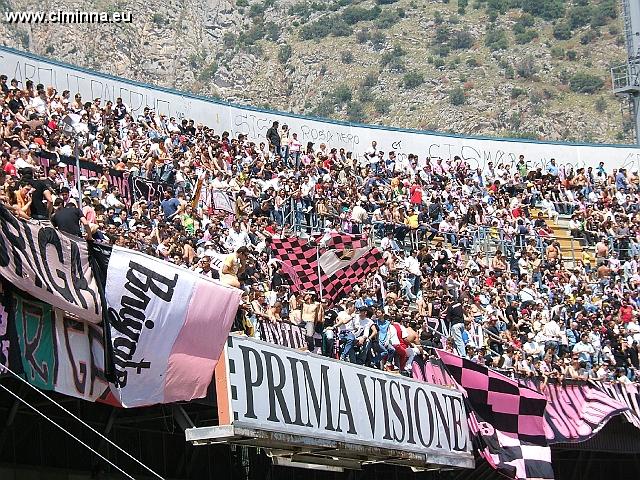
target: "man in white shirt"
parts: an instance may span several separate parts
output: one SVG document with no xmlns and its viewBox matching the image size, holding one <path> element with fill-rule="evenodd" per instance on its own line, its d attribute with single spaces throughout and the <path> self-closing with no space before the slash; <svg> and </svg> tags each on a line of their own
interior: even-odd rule
<svg viewBox="0 0 640 480">
<path fill-rule="evenodd" d="M 421 274 L 420 263 L 417 257 L 417 252 L 412 250 L 409 254 L 409 251 L 404 261 L 405 269 L 407 272 L 407 278 L 411 284 L 411 291 L 415 296 L 420 288 L 421 280 Z"/>
<path fill-rule="evenodd" d="M 235 252 L 239 248 L 243 246 L 248 247 L 252 247 L 251 241 L 246 231 L 241 230 L 239 222 L 234 222 L 232 228 L 229 233 L 227 240 L 226 246 L 230 251 Z"/>
<path fill-rule="evenodd" d="M 523 345 L 523 349 L 527 356 L 531 356 L 535 359 L 542 359 L 543 350 L 542 345 L 536 341 L 534 333 L 530 332 L 528 334 L 528 341 Z"/>
<path fill-rule="evenodd" d="M 554 204 L 551 200 L 549 194 L 545 194 L 543 199 L 539 205 L 540 207 L 552 220 L 557 222 L 559 214 L 556 209 Z"/>
<path fill-rule="evenodd" d="M 573 348 L 572 353 L 577 354 L 580 361 L 584 361 L 590 370 L 595 352 L 593 345 L 589 341 L 589 335 L 585 333 L 581 337 L 581 341 L 577 343 Z"/>
<path fill-rule="evenodd" d="M 397 251 L 401 250 L 397 243 L 393 237 L 393 233 L 389 232 L 381 241 L 381 242 L 380 246 L 383 251 L 390 250 Z"/>
<path fill-rule="evenodd" d="M 107 196 L 105 202 L 106 200 L 107 207 L 112 207 L 116 209 L 120 209 L 125 208 L 125 204 L 121 200 L 120 193 L 118 187 L 114 186 L 111 191 Z"/>
<path fill-rule="evenodd" d="M 378 161 L 377 157 L 378 151 L 377 147 L 377 143 L 376 141 L 372 141 L 371 145 L 365 152 L 366 157 L 368 161 L 372 162 L 376 162 Z"/>
<path fill-rule="evenodd" d="M 351 216 L 351 220 L 356 228 L 352 233 L 356 234 L 360 233 L 360 225 L 367 223 L 369 216 L 366 210 L 362 207 L 360 202 L 357 202 L 352 209 Z"/>
<path fill-rule="evenodd" d="M 528 286 L 525 282 L 521 282 L 521 288 L 519 292 L 519 296 L 521 301 L 523 305 L 530 303 L 535 302 L 538 297 L 537 291 L 533 288 L 532 284 Z"/>
<path fill-rule="evenodd" d="M 47 101 L 46 92 L 43 90 L 39 90 L 38 95 L 31 99 L 30 104 L 28 108 L 30 112 L 34 112 L 40 115 L 45 115 L 47 111 Z"/>
<path fill-rule="evenodd" d="M 370 334 L 369 330 L 372 323 L 370 315 L 370 310 L 364 307 L 357 312 L 355 311 L 354 302 L 347 302 L 347 309 L 339 314 L 337 321 L 335 325 L 339 330 L 339 336 L 340 340 L 343 345 L 340 358 L 352 363 L 356 363 L 357 357 L 356 347 L 365 343 L 366 339 Z"/>
<path fill-rule="evenodd" d="M 559 326 L 554 317 L 543 326 L 542 333 L 546 340 L 545 349 L 546 351 L 550 348 L 554 348 L 557 353 L 561 336 L 561 331 Z"/>
</svg>

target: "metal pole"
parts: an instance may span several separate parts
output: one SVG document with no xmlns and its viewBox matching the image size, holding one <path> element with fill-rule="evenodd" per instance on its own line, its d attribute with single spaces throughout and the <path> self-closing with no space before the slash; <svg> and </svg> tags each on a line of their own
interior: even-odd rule
<svg viewBox="0 0 640 480">
<path fill-rule="evenodd" d="M 318 243 L 316 246 L 317 268 L 318 280 L 319 294 L 319 298 L 322 303 L 323 295 L 322 282 L 321 273 L 321 269 L 319 261 L 320 256 L 319 253 L 320 246 Z"/>
<path fill-rule="evenodd" d="M 76 134 L 74 140 L 76 167 L 76 180 L 78 195 L 78 203 L 77 207 L 81 209 L 82 207 L 82 193 L 80 177 L 80 168 L 79 145 L 79 135 Z"/>
<path fill-rule="evenodd" d="M 484 238 L 485 256 L 485 260 L 487 264 L 488 267 L 489 263 L 489 242 L 490 230 L 486 230 L 484 234 Z"/>
</svg>

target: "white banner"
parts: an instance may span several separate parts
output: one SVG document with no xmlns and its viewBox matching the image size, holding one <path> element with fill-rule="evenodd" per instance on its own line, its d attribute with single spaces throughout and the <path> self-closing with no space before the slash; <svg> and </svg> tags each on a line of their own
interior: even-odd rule
<svg viewBox="0 0 640 480">
<path fill-rule="evenodd" d="M 215 253 L 209 256 L 211 262 L 210 264 L 212 269 L 218 272 L 218 277 L 219 279 L 226 257 L 230 255 L 228 254 L 219 253 Z"/>
<path fill-rule="evenodd" d="M 105 293 L 110 322 L 116 378 L 115 385 L 122 405 L 128 407 L 199 398 L 205 395 L 215 367 L 239 305 L 241 292 L 161 260 L 128 250 L 114 247 L 109 260 Z"/>
<path fill-rule="evenodd" d="M 353 263 L 364 255 L 369 252 L 370 247 L 362 247 L 364 248 L 337 250 L 335 249 L 328 250 L 319 257 L 319 264 L 324 274 L 328 276 L 332 275 L 337 271 L 342 269 Z"/>
<path fill-rule="evenodd" d="M 81 398 L 90 401 L 94 401 L 108 392 L 109 386 L 104 374 L 104 344 L 102 328 L 96 325 L 72 319 L 61 310 L 55 309 L 55 325 L 57 365 L 55 391 L 63 394 Z"/>
<path fill-rule="evenodd" d="M 0 274 L 18 288 L 45 302 L 69 312 L 84 320 L 96 323 L 102 322 L 100 300 L 96 282 L 90 267 L 86 242 L 82 239 L 64 235 L 52 227 L 42 227 L 37 224 L 18 219 L 7 210 L 4 206 L 0 206 Z"/>
<path fill-rule="evenodd" d="M 462 456 L 471 452 L 471 443 L 462 395 L 456 391 L 375 370 L 273 345 L 254 339 L 232 335 L 227 342 L 226 354 L 229 398 L 233 424 L 265 430 L 376 447 L 437 455 L 441 457 Z"/>
<path fill-rule="evenodd" d="M 291 132 L 296 132 L 301 143 L 314 142 L 316 147 L 322 142 L 331 147 L 344 148 L 360 156 L 370 145 L 373 140 L 377 141 L 379 150 L 396 152 L 399 160 L 413 153 L 423 158 L 427 156 L 451 159 L 457 155 L 469 162 L 472 167 L 484 168 L 490 160 L 495 164 L 516 162 L 520 154 L 524 155 L 530 169 L 540 167 L 544 169 L 551 158 L 555 158 L 558 165 L 578 167 L 587 166 L 596 167 L 600 161 L 604 161 L 608 169 L 625 167 L 632 170 L 640 167 L 640 149 L 634 146 L 575 144 L 478 137 L 468 137 L 411 130 L 359 125 L 319 120 L 296 115 L 228 104 L 197 96 L 151 86 L 85 70 L 0 46 L 0 70 L 10 78 L 14 77 L 23 82 L 30 79 L 37 83 L 54 86 L 60 91 L 67 89 L 73 94 L 80 92 L 84 98 L 110 100 L 120 97 L 130 106 L 134 113 L 141 113 L 145 106 L 178 119 L 189 118 L 212 127 L 217 131 L 229 131 L 234 135 L 245 133 L 254 141 L 264 140 L 267 130 L 275 120 L 288 124 Z"/>
</svg>

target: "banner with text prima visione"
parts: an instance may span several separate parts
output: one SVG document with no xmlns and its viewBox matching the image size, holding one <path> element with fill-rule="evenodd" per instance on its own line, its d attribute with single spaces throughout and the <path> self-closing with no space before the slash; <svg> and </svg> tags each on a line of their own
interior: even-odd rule
<svg viewBox="0 0 640 480">
<path fill-rule="evenodd" d="M 345 443 L 426 454 L 427 458 L 439 458 L 448 465 L 467 466 L 472 465 L 471 444 L 462 395 L 457 391 L 423 383 L 411 379 L 286 348 L 246 337 L 231 335 L 227 341 L 225 378 L 221 378 L 217 369 L 218 404 L 226 413 L 220 415 L 222 425 L 225 415 L 232 425 L 279 433 L 336 441 Z M 222 391 L 229 392 L 228 398 L 224 398 Z"/>
<path fill-rule="evenodd" d="M 0 47 L 0 71 L 10 78 L 14 77 L 24 83 L 28 79 L 46 86 L 53 85 L 60 91 L 67 89 L 73 94 L 80 91 L 84 98 L 110 100 L 120 97 L 130 106 L 134 114 L 142 111 L 146 105 L 159 112 L 178 118 L 189 118 L 208 125 L 221 132 L 227 130 L 233 134 L 246 133 L 253 141 L 264 139 L 267 130 L 275 119 L 288 124 L 291 132 L 297 132 L 301 143 L 314 142 L 316 147 L 321 143 L 361 154 L 376 140 L 381 151 L 395 150 L 400 160 L 412 152 L 423 158 L 427 156 L 448 159 L 457 155 L 469 162 L 473 168 L 484 168 L 489 161 L 495 164 L 515 162 L 520 154 L 524 154 L 530 168 L 540 167 L 544 169 L 551 158 L 555 158 L 559 165 L 584 166 L 596 166 L 603 160 L 609 168 L 640 168 L 640 149 L 633 146 L 574 144 L 480 137 L 466 137 L 429 132 L 333 122 L 284 113 L 228 104 L 203 97 L 160 88 L 94 72 L 4 47 Z"/>
</svg>

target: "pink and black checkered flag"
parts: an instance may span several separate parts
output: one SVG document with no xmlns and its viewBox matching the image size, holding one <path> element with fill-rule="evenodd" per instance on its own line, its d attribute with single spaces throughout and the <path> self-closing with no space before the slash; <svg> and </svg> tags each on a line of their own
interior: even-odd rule
<svg viewBox="0 0 640 480">
<path fill-rule="evenodd" d="M 323 297 L 330 303 L 349 293 L 352 289 L 354 284 L 363 282 L 369 274 L 381 266 L 383 262 L 382 254 L 376 247 L 364 250 L 368 245 L 365 236 L 334 233 L 323 236 L 315 236 L 308 240 L 297 237 L 273 238 L 271 246 L 273 256 L 280 261 L 284 272 L 292 279 L 294 291 L 312 290 L 318 292 L 322 282 Z M 331 263 L 332 268 L 325 273 L 321 268 L 321 275 L 319 280 L 318 273 L 318 258 L 328 258 L 332 252 L 336 256 Z"/>
<path fill-rule="evenodd" d="M 494 468 L 510 478 L 517 480 L 553 480 L 554 475 L 551 463 L 551 454 L 544 431 L 544 413 L 546 406 L 546 396 L 521 385 L 516 381 L 476 363 L 441 350 L 437 350 L 437 354 L 465 396 L 467 403 L 469 424 L 478 452 Z"/>
</svg>

